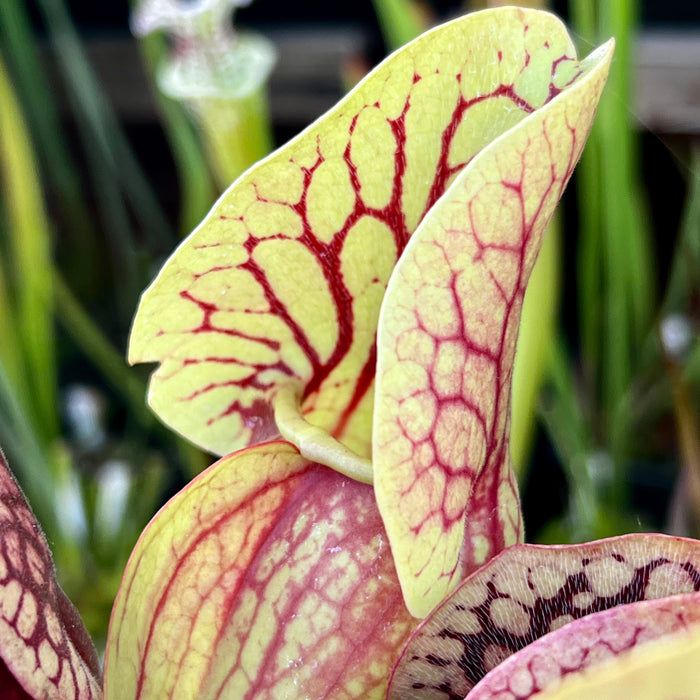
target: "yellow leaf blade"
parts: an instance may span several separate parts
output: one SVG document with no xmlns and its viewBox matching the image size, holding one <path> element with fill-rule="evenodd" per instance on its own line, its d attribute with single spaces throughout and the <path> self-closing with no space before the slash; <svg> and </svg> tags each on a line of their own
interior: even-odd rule
<svg viewBox="0 0 700 700">
<path fill-rule="evenodd" d="M 696 662 L 700 656 L 700 631 L 695 627 L 689 631 L 663 637 L 653 642 L 631 650 L 608 662 L 592 668 L 580 674 L 572 674 L 566 677 L 559 688 L 536 695 L 539 700 L 578 700 L 582 698 L 594 698 L 598 700 L 618 700 L 622 698 L 633 698 L 637 700 L 700 700 L 700 665 Z"/>
<path fill-rule="evenodd" d="M 181 245 L 143 297 L 131 333 L 129 361 L 161 363 L 150 381 L 149 403 L 167 424 L 198 444 L 219 454 L 277 435 L 272 404 L 280 390 L 297 395 L 298 411 L 308 422 L 325 430 L 365 460 L 369 457 L 377 318 L 386 285 L 398 256 L 419 222 L 465 164 L 487 143 L 541 105 L 572 77 L 574 49 L 561 23 L 551 15 L 510 7 L 469 15 L 429 32 L 387 59 L 332 110 L 295 139 L 242 176 L 220 199 L 201 226 Z M 551 80 L 536 81 L 544 66 Z M 281 432 L 297 444 L 296 431 Z"/>
</svg>

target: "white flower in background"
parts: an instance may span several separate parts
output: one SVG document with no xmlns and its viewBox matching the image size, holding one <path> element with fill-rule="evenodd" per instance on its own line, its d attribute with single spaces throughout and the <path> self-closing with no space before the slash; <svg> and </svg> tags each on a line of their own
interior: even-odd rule
<svg viewBox="0 0 700 700">
<path fill-rule="evenodd" d="M 171 53 L 157 69 L 156 81 L 162 93 L 183 103 L 198 125 L 206 152 L 218 185 L 222 191 L 250 165 L 270 152 L 273 142 L 266 97 L 266 84 L 276 59 L 276 52 L 270 41 L 261 35 L 233 30 L 232 16 L 236 8 L 249 4 L 250 0 L 142 0 L 136 6 L 132 19 L 132 30 L 138 37 L 158 30 L 168 32 L 172 40 Z"/>
<path fill-rule="evenodd" d="M 179 36 L 185 36 L 202 32 L 208 34 L 207 26 L 221 28 L 229 23 L 236 8 L 249 5 L 252 0 L 144 0 L 137 5 L 132 20 L 132 30 L 137 36 L 142 36 L 158 30 L 165 30 Z"/>
<path fill-rule="evenodd" d="M 73 384 L 66 389 L 63 402 L 66 420 L 70 428 L 74 441 L 80 449 L 90 452 L 96 451 L 104 445 L 106 437 L 104 426 L 105 403 L 104 398 L 95 388 L 77 384 Z"/>
<path fill-rule="evenodd" d="M 135 35 L 142 36 L 158 31 L 166 31 L 173 39 L 173 50 L 169 60 L 161 67 L 158 77 L 159 87 L 169 96 L 180 99 L 213 97 L 234 99 L 243 98 L 260 87 L 267 79 L 275 61 L 275 51 L 271 43 L 259 35 L 238 32 L 233 29 L 232 17 L 236 8 L 250 4 L 250 0 L 142 0 L 136 7 L 132 17 L 131 27 Z"/>
<path fill-rule="evenodd" d="M 101 466 L 96 476 L 97 489 L 94 515 L 95 525 L 104 541 L 118 542 L 123 528 L 123 521 L 128 515 L 129 498 L 133 481 L 131 466 L 124 461 L 117 459 L 110 459 Z"/>
<path fill-rule="evenodd" d="M 660 326 L 660 333 L 663 346 L 666 353 L 672 360 L 677 361 L 683 360 L 689 352 L 693 343 L 696 333 L 689 319 L 685 315 L 679 314 L 672 314 L 663 319 Z"/>
</svg>

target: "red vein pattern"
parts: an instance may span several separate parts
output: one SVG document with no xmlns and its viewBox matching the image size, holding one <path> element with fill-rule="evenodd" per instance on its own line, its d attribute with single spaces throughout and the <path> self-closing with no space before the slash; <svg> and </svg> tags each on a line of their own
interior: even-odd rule
<svg viewBox="0 0 700 700">
<path fill-rule="evenodd" d="M 700 592 L 624 605 L 590 615 L 547 634 L 511 656 L 485 676 L 469 694 L 469 700 L 526 700 L 541 691 L 555 687 L 563 676 L 575 673 L 666 635 L 688 630 L 700 624 Z"/>
<path fill-rule="evenodd" d="M 563 26 L 551 15 L 513 8 L 499 10 L 497 21 L 489 11 L 468 16 L 427 34 L 382 64 L 330 113 L 235 183 L 191 237 L 177 251 L 144 296 L 133 327 L 129 361 L 161 363 L 151 380 L 149 402 L 163 420 L 203 447 L 219 454 L 277 435 L 270 403 L 279 387 L 294 387 L 307 420 L 324 428 L 362 456 L 369 457 L 376 326 L 381 301 L 394 264 L 419 222 L 458 172 L 486 144 L 557 94 L 578 73 L 573 48 Z"/>
<path fill-rule="evenodd" d="M 577 82 L 480 153 L 461 174 L 413 236 L 395 270 L 385 296 L 379 326 L 373 438 L 373 455 L 376 491 L 409 610 L 423 617 L 468 573 L 523 536 L 516 479 L 510 462 L 509 433 L 511 378 L 524 292 L 548 223 L 581 154 L 605 80 L 612 49 L 610 45 L 591 57 Z"/>
<path fill-rule="evenodd" d="M 382 698 L 391 667 L 415 623 L 404 607 L 386 538 L 370 487 L 348 479 L 327 468 L 307 463 L 289 444 L 279 442 L 256 446 L 222 459 L 196 479 L 158 514 L 142 537 L 127 568 L 111 622 L 106 662 L 106 698 L 115 700 L 181 698 L 251 700 L 255 698 Z"/>
<path fill-rule="evenodd" d="M 78 614 L 57 583 L 51 555 L 41 529 L 0 451 L 0 686 L 3 698 L 54 698 L 62 700 L 96 700 L 102 697 L 99 665 L 94 648 Z"/>
<path fill-rule="evenodd" d="M 586 616 L 629 603 L 700 591 L 700 542 L 658 535 L 628 535 L 581 545 L 549 547 L 517 545 L 506 550 L 472 575 L 417 629 L 404 650 L 393 672 L 388 700 L 461 700 L 489 672 L 510 656 L 546 634 Z M 571 655 L 576 658 L 577 650 L 572 645 Z"/>
</svg>

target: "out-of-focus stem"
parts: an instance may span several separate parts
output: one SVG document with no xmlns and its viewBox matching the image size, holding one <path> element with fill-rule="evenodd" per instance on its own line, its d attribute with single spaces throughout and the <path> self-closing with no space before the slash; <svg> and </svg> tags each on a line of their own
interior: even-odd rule
<svg viewBox="0 0 700 700">
<path fill-rule="evenodd" d="M 239 99 L 230 99 L 217 97 L 196 99 L 190 101 L 200 125 L 206 151 L 220 190 L 224 189 L 251 165 L 272 151 L 273 141 L 264 86 Z"/>
<path fill-rule="evenodd" d="M 700 522 L 700 435 L 697 430 L 700 425 L 697 412 L 692 400 L 689 388 L 677 366 L 670 362 L 668 370 L 671 383 L 678 437 L 679 449 L 683 470 L 687 472 L 690 492 L 696 523 Z"/>
<path fill-rule="evenodd" d="M 192 231 L 206 213 L 216 196 L 216 190 L 197 130 L 188 117 L 180 103 L 167 96 L 157 87 L 156 76 L 157 68 L 168 50 L 166 37 L 153 34 L 141 38 L 139 44 L 144 63 L 152 84 L 154 97 L 157 101 L 163 125 L 179 174 L 181 207 L 180 216 L 180 230 L 183 235 Z"/>
<path fill-rule="evenodd" d="M 77 345 L 99 370 L 115 391 L 121 395 L 141 424 L 146 427 L 151 426 L 154 422 L 154 418 L 144 405 L 145 386 L 128 367 L 123 359 L 84 310 L 61 277 L 58 272 L 54 271 L 53 282 L 56 311 L 58 319 Z"/>
<path fill-rule="evenodd" d="M 406 44 L 428 28 L 431 20 L 428 10 L 423 4 L 413 0 L 372 0 L 387 47 L 392 51 Z"/>
<path fill-rule="evenodd" d="M 682 467 L 681 479 L 688 484 L 690 501 L 694 512 L 696 526 L 700 524 L 700 439 L 698 414 L 694 405 L 690 387 L 684 374 L 683 367 L 689 355 L 693 340 L 694 333 L 691 320 L 680 314 L 665 317 L 660 326 L 661 344 L 665 353 L 666 369 L 670 382 L 678 435 L 679 449 Z"/>
<path fill-rule="evenodd" d="M 676 312 L 688 312 L 688 305 L 691 295 L 700 291 L 700 141 L 692 145 L 688 167 L 688 186 L 685 205 L 681 223 L 679 237 L 675 247 L 666 293 L 662 308 L 664 315 Z"/>
<path fill-rule="evenodd" d="M 267 78 L 274 63 L 275 52 L 270 42 L 260 35 L 242 34 L 218 48 L 206 45 L 204 39 L 200 39 L 201 48 L 189 50 L 191 55 L 177 56 L 163 66 L 158 73 L 158 84 L 163 93 L 185 105 L 200 130 L 210 165 L 221 191 L 251 165 L 269 153 L 273 143 L 266 91 Z"/>
</svg>

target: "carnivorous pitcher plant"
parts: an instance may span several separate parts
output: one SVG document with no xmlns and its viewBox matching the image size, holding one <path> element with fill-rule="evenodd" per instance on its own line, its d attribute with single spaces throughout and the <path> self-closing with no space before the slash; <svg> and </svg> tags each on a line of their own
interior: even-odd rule
<svg viewBox="0 0 700 700">
<path fill-rule="evenodd" d="M 111 617 L 103 674 L 74 609 L 55 582 L 47 543 L 3 460 L 0 484 L 0 645 L 2 684 L 15 698 L 382 698 L 524 698 L 543 691 L 567 698 L 590 683 L 619 689 L 641 668 L 657 671 L 644 684 L 645 697 L 697 697 L 697 669 L 681 675 L 676 670 L 699 644 L 700 544 L 648 534 L 570 547 L 525 546 L 519 497 L 508 449 L 510 382 L 523 295 L 544 231 L 581 154 L 612 59 L 612 41 L 580 61 L 562 24 L 549 13 L 503 7 L 469 15 L 440 26 L 391 55 L 331 111 L 234 182 L 188 239 L 182 243 L 141 298 L 130 339 L 130 362 L 155 362 L 148 402 L 161 419 L 195 443 L 222 457 L 167 503 L 144 531 L 127 566 Z M 670 683 L 693 677 L 692 692 Z"/>
</svg>

